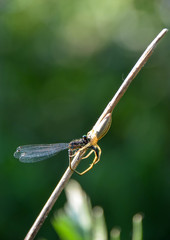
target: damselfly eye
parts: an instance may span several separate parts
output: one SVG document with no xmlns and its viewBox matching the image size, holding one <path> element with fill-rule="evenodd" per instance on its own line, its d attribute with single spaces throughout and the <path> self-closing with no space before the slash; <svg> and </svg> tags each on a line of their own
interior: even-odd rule
<svg viewBox="0 0 170 240">
<path fill-rule="evenodd" d="M 83 135 L 82 138 L 86 140 L 87 140 L 87 135 Z"/>
</svg>

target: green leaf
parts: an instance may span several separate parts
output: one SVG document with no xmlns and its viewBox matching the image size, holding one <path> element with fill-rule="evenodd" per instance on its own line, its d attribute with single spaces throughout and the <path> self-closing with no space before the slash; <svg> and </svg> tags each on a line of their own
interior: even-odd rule
<svg viewBox="0 0 170 240">
<path fill-rule="evenodd" d="M 136 214 L 133 218 L 133 233 L 132 240 L 141 240 L 143 239 L 142 224 L 142 215 L 140 214 Z"/>
</svg>

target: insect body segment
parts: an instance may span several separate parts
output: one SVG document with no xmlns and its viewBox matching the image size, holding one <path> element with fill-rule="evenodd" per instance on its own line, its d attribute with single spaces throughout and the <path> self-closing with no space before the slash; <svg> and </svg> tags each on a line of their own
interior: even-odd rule
<svg viewBox="0 0 170 240">
<path fill-rule="evenodd" d="M 83 136 L 83 137 L 79 139 L 74 140 L 69 143 L 69 149 L 71 150 L 75 150 L 81 148 L 89 143 L 90 139 L 86 137 L 88 136 L 84 135 Z"/>
</svg>

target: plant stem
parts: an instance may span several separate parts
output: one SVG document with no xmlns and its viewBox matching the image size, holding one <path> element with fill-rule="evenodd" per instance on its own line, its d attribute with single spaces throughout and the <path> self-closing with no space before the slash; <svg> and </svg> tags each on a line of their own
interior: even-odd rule
<svg viewBox="0 0 170 240">
<path fill-rule="evenodd" d="M 157 44 L 160 40 L 166 33 L 168 31 L 167 29 L 163 29 L 151 43 L 139 59 L 120 87 L 112 99 L 106 107 L 105 109 L 96 123 L 95 126 L 107 115 L 105 114 L 111 113 L 126 91 L 128 87 L 132 81 L 147 61 L 148 60 Z M 69 180 L 73 173 L 73 171 L 68 167 L 63 176 L 62 177 L 54 190 L 46 203 L 37 218 L 27 234 L 25 238 L 25 240 L 30 240 L 34 239 L 49 213 L 60 194 Z M 76 169 L 76 168 L 80 162 L 84 152 L 80 151 L 78 151 L 78 152 L 75 156 L 71 164 L 72 165 L 72 169 Z"/>
</svg>

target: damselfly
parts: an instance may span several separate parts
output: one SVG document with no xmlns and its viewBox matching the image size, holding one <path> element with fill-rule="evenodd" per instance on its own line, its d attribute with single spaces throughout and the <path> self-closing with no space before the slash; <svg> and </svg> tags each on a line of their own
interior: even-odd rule
<svg viewBox="0 0 170 240">
<path fill-rule="evenodd" d="M 80 175 L 82 175 L 91 169 L 100 159 L 101 154 L 101 150 L 97 143 L 107 132 L 109 130 L 111 123 L 111 114 L 109 113 L 101 120 L 99 124 L 95 125 L 90 132 L 89 132 L 81 138 L 76 140 L 74 140 L 69 143 L 61 143 L 47 144 L 29 145 L 19 146 L 14 154 L 14 157 L 19 159 L 22 162 L 27 163 L 31 163 L 44 160 L 56 155 L 59 152 L 63 150 L 68 149 L 69 157 L 69 165 L 70 169 L 74 171 Z M 91 151 L 85 156 L 81 158 L 84 159 L 88 157 L 94 152 L 95 157 L 94 157 L 93 161 L 88 168 L 84 171 L 80 173 L 72 168 L 71 166 L 71 162 L 74 156 L 80 151 L 81 151 L 85 154 L 87 150 Z"/>
</svg>

